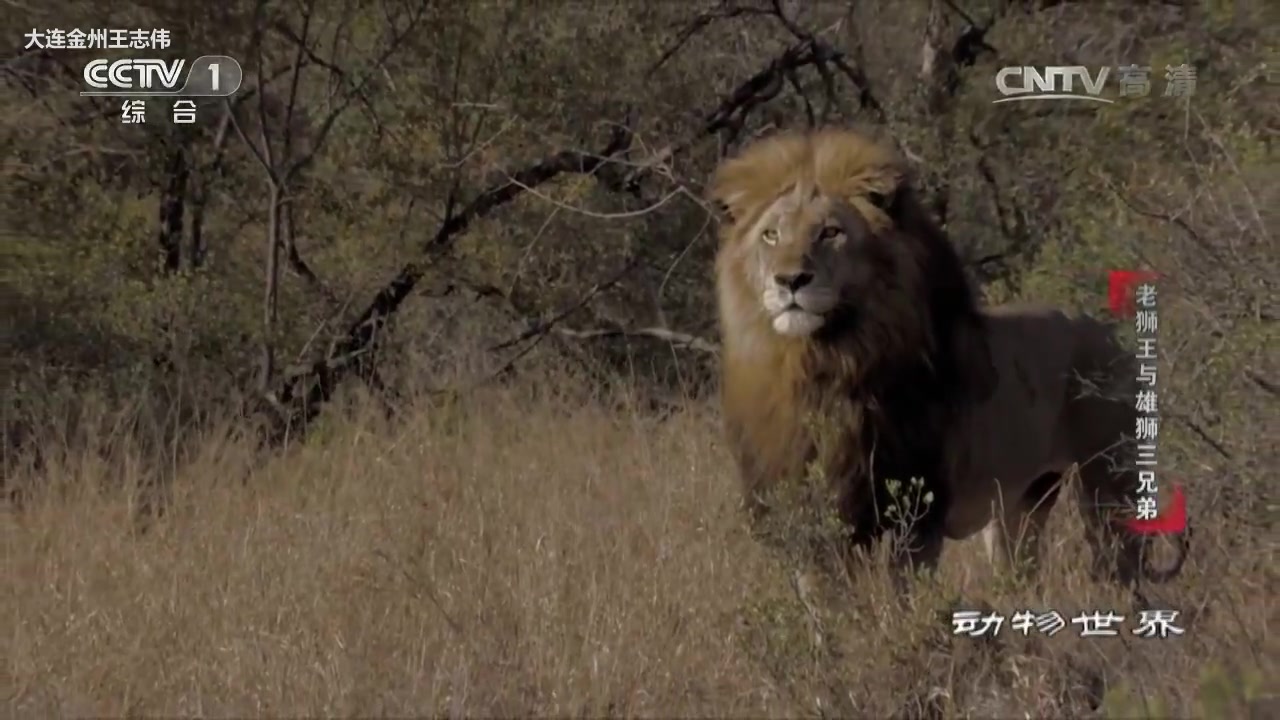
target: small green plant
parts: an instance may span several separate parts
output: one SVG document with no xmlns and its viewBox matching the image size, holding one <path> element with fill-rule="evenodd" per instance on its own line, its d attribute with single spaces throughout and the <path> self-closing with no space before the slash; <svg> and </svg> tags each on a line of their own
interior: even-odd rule
<svg viewBox="0 0 1280 720">
<path fill-rule="evenodd" d="M 909 523 L 921 518 L 934 500 L 934 492 L 925 490 L 923 477 L 914 477 L 909 480 L 908 486 L 904 489 L 901 481 L 896 479 L 886 479 L 886 484 L 892 503 L 886 508 L 886 516 L 896 522 Z"/>
<path fill-rule="evenodd" d="M 895 545 L 893 549 L 896 554 L 908 551 L 904 544 L 911 536 L 909 531 L 913 525 L 923 519 L 934 500 L 934 493 L 926 489 L 924 477 L 912 477 L 905 486 L 899 479 L 885 479 L 886 487 L 890 499 L 884 515 L 894 524 Z"/>
<path fill-rule="evenodd" d="M 1251 717 L 1250 708 L 1262 700 L 1263 681 L 1261 672 L 1254 670 L 1232 672 L 1215 663 L 1202 669 L 1196 696 L 1191 704 L 1191 716 L 1199 718 L 1220 718 Z M 1103 717 L 1116 720 L 1168 718 L 1172 715 L 1168 699 L 1137 694 L 1126 682 L 1110 688 L 1103 700 Z"/>
<path fill-rule="evenodd" d="M 821 463 L 815 460 L 808 463 L 804 472 L 797 481 L 777 484 L 768 495 L 769 513 L 758 529 L 770 544 L 782 548 L 791 559 L 800 563 L 817 562 L 821 564 L 839 550 L 847 541 L 850 530 L 842 520 Z"/>
</svg>

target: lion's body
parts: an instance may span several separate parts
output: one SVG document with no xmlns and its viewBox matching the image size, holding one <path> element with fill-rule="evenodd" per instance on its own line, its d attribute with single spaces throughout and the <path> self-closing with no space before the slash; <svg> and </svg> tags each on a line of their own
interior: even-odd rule
<svg viewBox="0 0 1280 720">
<path fill-rule="evenodd" d="M 1047 473 L 1062 473 L 1074 462 L 1073 439 L 1075 432 L 1066 409 L 1075 384 L 1070 379 L 1075 361 L 1074 322 L 1053 309 L 1002 307 L 984 313 L 994 367 L 999 380 L 991 398 L 973 405 L 951 430 L 949 441 L 954 447 L 950 484 L 963 490 L 966 502 L 954 502 L 945 523 L 947 538 L 965 539 L 988 525 L 1001 505 L 1019 505 L 1033 482 Z"/>
<path fill-rule="evenodd" d="M 1138 487 L 1125 440 L 1134 427 L 1132 359 L 1104 323 L 1035 306 L 980 309 L 953 247 L 916 201 L 897 155 L 859 134 L 831 130 L 763 140 L 720 167 L 711 193 L 728 211 L 717 261 L 717 287 L 723 349 L 722 401 L 727 435 L 755 522 L 769 515 L 778 490 L 811 476 L 815 464 L 829 500 L 855 546 L 869 544 L 902 519 L 887 516 L 892 481 L 920 480 L 931 501 L 912 510 L 910 563 L 934 564 L 945 538 L 961 540 L 983 530 L 994 562 L 1015 562 L 1038 549 L 1038 534 L 1058 494 L 1061 476 L 1073 463 L 1080 466 L 1082 504 L 1097 566 L 1131 582 L 1141 566 L 1141 539 L 1124 531 L 1122 511 Z M 1120 541 L 1118 562 L 1111 568 L 1111 541 Z"/>
</svg>

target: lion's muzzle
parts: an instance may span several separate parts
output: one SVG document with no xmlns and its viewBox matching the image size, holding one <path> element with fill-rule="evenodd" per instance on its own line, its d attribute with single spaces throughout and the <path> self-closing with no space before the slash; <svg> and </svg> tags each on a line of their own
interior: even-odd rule
<svg viewBox="0 0 1280 720">
<path fill-rule="evenodd" d="M 775 285 L 786 289 L 794 293 L 811 283 L 814 278 L 814 274 L 809 272 L 795 272 L 793 273 L 787 273 L 775 274 L 773 278 Z"/>
<path fill-rule="evenodd" d="M 804 337 L 818 330 L 825 323 L 825 315 L 834 309 L 837 303 L 837 294 L 822 284 L 816 282 L 814 273 L 802 272 L 772 275 L 762 295 L 762 303 L 771 318 L 774 330 L 783 336 Z"/>
</svg>

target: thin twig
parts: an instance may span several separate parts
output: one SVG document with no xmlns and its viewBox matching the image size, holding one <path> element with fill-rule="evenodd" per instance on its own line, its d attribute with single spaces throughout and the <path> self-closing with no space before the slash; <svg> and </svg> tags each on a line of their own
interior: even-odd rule
<svg viewBox="0 0 1280 720">
<path fill-rule="evenodd" d="M 581 340 L 626 337 L 642 337 L 656 339 L 678 347 L 685 347 L 696 351 L 718 356 L 720 350 L 719 345 L 702 337 L 661 327 L 624 328 L 619 327 L 588 329 L 576 329 L 557 327 L 553 331 L 564 337 Z"/>
</svg>

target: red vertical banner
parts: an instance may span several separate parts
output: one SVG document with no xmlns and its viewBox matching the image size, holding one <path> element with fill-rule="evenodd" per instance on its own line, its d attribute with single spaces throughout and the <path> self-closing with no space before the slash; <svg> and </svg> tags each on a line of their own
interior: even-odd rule
<svg viewBox="0 0 1280 720">
<path fill-rule="evenodd" d="M 1108 295 L 1109 306 L 1112 313 L 1118 317 L 1129 318 L 1135 315 L 1135 304 L 1134 297 L 1137 286 L 1142 282 L 1158 280 L 1158 276 L 1155 272 L 1127 270 L 1113 270 L 1109 272 Z"/>
<path fill-rule="evenodd" d="M 1173 484 L 1170 493 L 1170 500 L 1167 506 L 1161 509 L 1155 517 L 1148 519 L 1141 519 L 1133 518 L 1128 521 L 1129 529 L 1139 534 L 1152 535 L 1182 534 L 1187 528 L 1187 510 L 1185 494 L 1181 485 Z"/>
<path fill-rule="evenodd" d="M 1159 511 L 1155 517 L 1130 519 L 1129 528 L 1136 533 L 1151 535 L 1178 534 L 1185 532 L 1187 525 L 1187 505 L 1184 490 L 1179 484 L 1173 484 L 1169 493 L 1170 497 L 1167 506 Z M 1109 272 L 1108 285 L 1108 302 L 1111 314 L 1123 318 L 1132 318 L 1136 316 L 1135 295 L 1139 284 L 1158 280 L 1158 274 L 1150 271 L 1124 270 L 1113 270 Z"/>
</svg>

